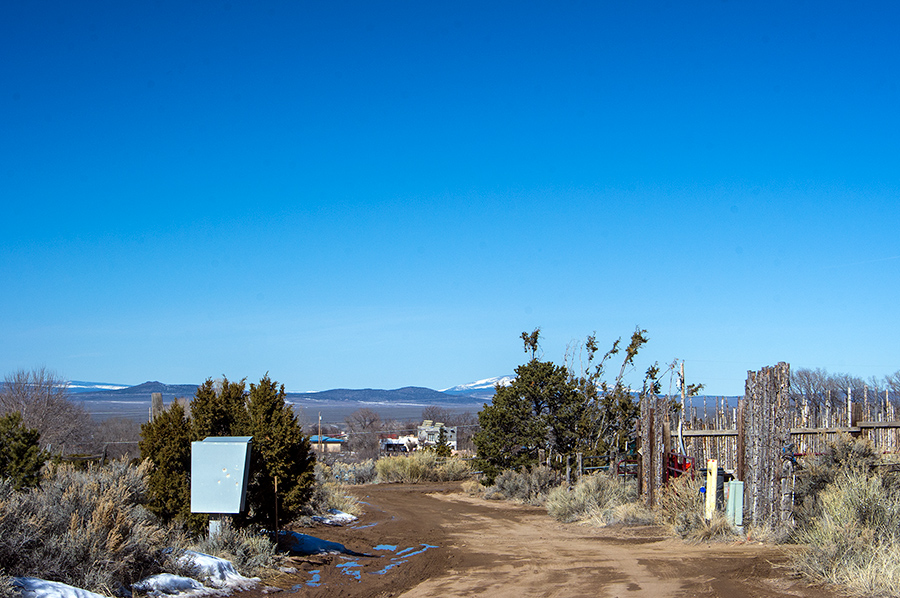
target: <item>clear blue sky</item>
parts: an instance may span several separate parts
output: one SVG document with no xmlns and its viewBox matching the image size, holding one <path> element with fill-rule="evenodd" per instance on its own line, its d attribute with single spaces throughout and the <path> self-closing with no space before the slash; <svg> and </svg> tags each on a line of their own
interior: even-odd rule
<svg viewBox="0 0 900 598">
<path fill-rule="evenodd" d="M 148 380 L 187 384 L 222 375 L 257 380 L 267 371 L 291 390 L 419 385 L 437 388 L 508 373 L 526 359 L 518 334 L 542 326 L 544 358 L 561 361 L 568 343 L 595 331 L 602 347 L 642 326 L 651 338 L 640 363 L 685 359 L 689 382 L 704 382 L 711 394 L 742 394 L 746 371 L 779 362 L 869 377 L 900 370 L 900 5 L 893 2 L 242 2 L 72 2 L 35 0 L 0 6 L 0 323 L 2 373 L 44 365 L 71 379 L 135 384 Z"/>
</svg>

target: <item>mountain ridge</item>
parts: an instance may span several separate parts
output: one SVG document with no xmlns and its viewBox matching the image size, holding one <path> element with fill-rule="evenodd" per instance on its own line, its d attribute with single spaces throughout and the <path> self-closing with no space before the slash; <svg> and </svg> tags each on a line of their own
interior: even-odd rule
<svg viewBox="0 0 900 598">
<path fill-rule="evenodd" d="M 303 392 L 285 392 L 286 399 L 292 403 L 315 402 L 358 402 L 415 405 L 477 403 L 482 401 L 484 397 L 460 392 L 443 392 L 423 387 L 408 386 L 395 389 L 332 389 L 323 391 Z M 148 381 L 134 386 L 122 387 L 106 383 L 96 383 L 78 382 L 77 390 L 70 391 L 73 399 L 86 402 L 105 401 L 128 402 L 149 402 L 152 393 L 161 393 L 165 403 L 177 398 L 193 397 L 199 385 L 192 384 L 167 384 L 157 381 Z"/>
</svg>

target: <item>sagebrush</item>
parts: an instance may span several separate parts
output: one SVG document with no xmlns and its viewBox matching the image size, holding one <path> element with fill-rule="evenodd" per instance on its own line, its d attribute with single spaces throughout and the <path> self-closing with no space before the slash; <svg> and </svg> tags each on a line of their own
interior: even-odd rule
<svg viewBox="0 0 900 598">
<path fill-rule="evenodd" d="M 355 485 L 374 483 L 378 475 L 375 462 L 371 458 L 358 463 L 346 463 L 339 461 L 334 462 L 330 467 L 331 474 L 334 480 L 342 484 Z"/>
<path fill-rule="evenodd" d="M 231 561 L 237 571 L 246 576 L 260 576 L 276 568 L 280 560 L 274 543 L 266 533 L 248 528 L 238 529 L 230 521 L 226 520 L 221 526 L 218 534 L 205 537 L 191 548 L 197 552 L 209 554 Z"/>
<path fill-rule="evenodd" d="M 669 481 L 659 494 L 657 515 L 659 523 L 668 527 L 671 533 L 690 541 L 704 541 L 733 539 L 739 533 L 730 524 L 721 512 L 716 511 L 708 521 L 705 516 L 705 494 L 700 491 L 706 480 L 700 477 L 693 478 L 689 475 L 683 475 Z"/>
<path fill-rule="evenodd" d="M 645 510 L 633 504 L 638 498 L 636 482 L 626 481 L 606 472 L 581 477 L 574 486 L 559 486 L 550 491 L 546 500 L 546 506 L 549 514 L 557 520 L 564 522 L 584 521 L 588 520 L 595 525 L 607 525 L 613 523 L 646 523 L 652 520 L 652 516 Z"/>
<path fill-rule="evenodd" d="M 819 509 L 817 514 L 798 531 L 796 539 L 806 547 L 796 555 L 794 563 L 798 570 L 814 580 L 840 584 L 859 594 L 882 596 L 900 596 L 900 489 L 880 475 L 849 469 L 844 471 L 820 493 L 818 499 Z"/>
<path fill-rule="evenodd" d="M 166 532 L 145 507 L 149 462 L 134 468 L 124 461 L 117 461 L 105 467 L 80 472 L 67 465 L 58 466 L 47 474 L 39 487 L 17 492 L 7 480 L 0 480 L 0 560 L 7 575 L 40 577 L 108 595 L 149 575 L 158 573 L 165 558 L 162 552 L 166 545 Z"/>
<path fill-rule="evenodd" d="M 315 466 L 315 484 L 311 499 L 305 507 L 304 512 L 305 517 L 327 514 L 331 510 L 336 510 L 358 515 L 361 511 L 358 499 L 347 491 L 345 485 L 336 481 L 332 468 L 318 461 Z"/>
<path fill-rule="evenodd" d="M 499 473 L 494 479 L 494 484 L 485 491 L 485 498 L 492 499 L 500 499 L 518 501 L 528 504 L 543 505 L 551 489 L 559 486 L 561 479 L 558 473 L 546 466 L 536 466 L 529 468 L 524 468 L 520 470 L 506 470 Z"/>
<path fill-rule="evenodd" d="M 861 473 L 865 474 L 873 472 L 878 458 L 878 453 L 873 443 L 865 438 L 854 438 L 847 434 L 842 434 L 837 440 L 829 444 L 824 454 L 802 460 L 796 476 L 796 483 L 794 491 L 794 514 L 796 522 L 802 527 L 808 524 L 822 513 L 821 494 L 837 479 L 849 473 Z"/>
<path fill-rule="evenodd" d="M 455 481 L 464 479 L 471 474 L 471 468 L 467 462 L 457 457 L 441 457 L 433 451 L 417 451 L 407 456 L 396 456 L 379 459 L 376 463 L 376 468 L 379 482 L 390 483 L 396 482 L 409 483 Z"/>
<path fill-rule="evenodd" d="M 13 580 L 11 576 L 5 575 L 0 572 L 0 598 L 21 598 L 20 593 L 13 585 Z"/>
</svg>

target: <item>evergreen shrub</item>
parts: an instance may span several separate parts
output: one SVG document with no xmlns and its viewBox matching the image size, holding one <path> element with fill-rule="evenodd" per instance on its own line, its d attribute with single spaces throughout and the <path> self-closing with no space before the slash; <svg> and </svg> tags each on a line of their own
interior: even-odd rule
<svg viewBox="0 0 900 598">
<path fill-rule="evenodd" d="M 23 427 L 20 412 L 12 412 L 0 417 L 0 477 L 9 478 L 15 489 L 33 486 L 38 483 L 40 470 L 49 455 L 39 449 L 40 436 L 37 430 Z"/>
</svg>

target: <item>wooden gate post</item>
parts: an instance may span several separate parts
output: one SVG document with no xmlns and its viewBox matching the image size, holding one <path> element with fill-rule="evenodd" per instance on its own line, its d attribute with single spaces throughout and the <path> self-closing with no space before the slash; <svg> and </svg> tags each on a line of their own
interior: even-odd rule
<svg viewBox="0 0 900 598">
<path fill-rule="evenodd" d="M 745 507 L 749 512 L 751 523 L 754 527 L 778 528 L 790 524 L 791 498 L 788 484 L 791 465 L 785 463 L 784 456 L 790 442 L 790 429 L 788 421 L 790 366 L 781 361 L 776 367 L 763 367 L 759 372 L 749 372 L 745 387 L 744 430 L 739 436 L 744 438 L 743 465 L 745 480 Z"/>
</svg>

